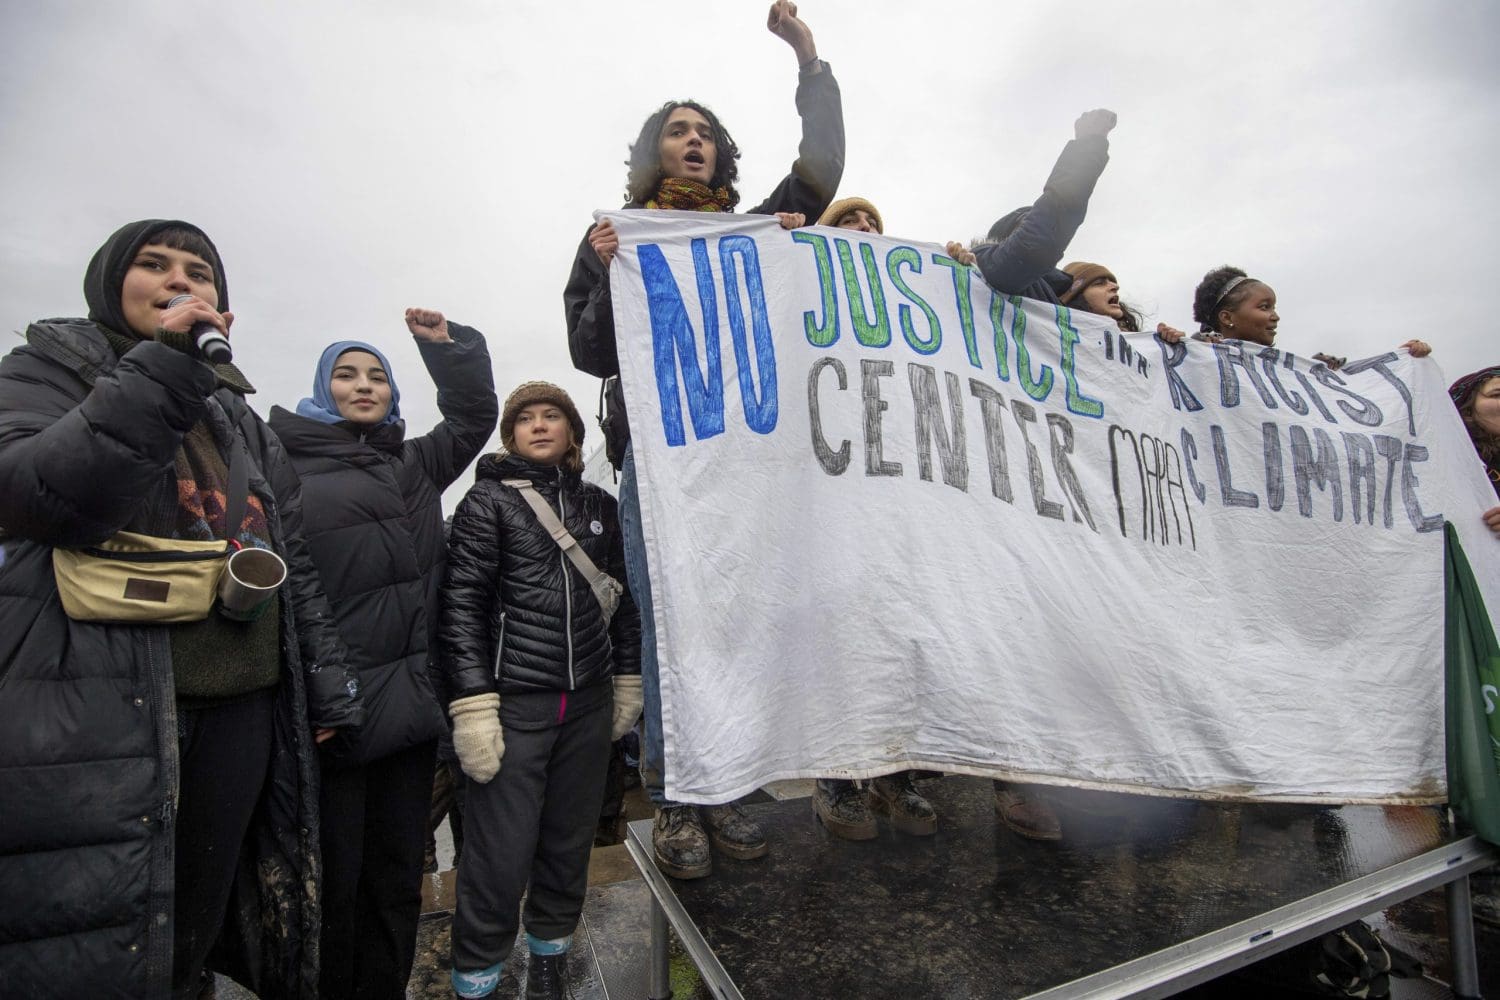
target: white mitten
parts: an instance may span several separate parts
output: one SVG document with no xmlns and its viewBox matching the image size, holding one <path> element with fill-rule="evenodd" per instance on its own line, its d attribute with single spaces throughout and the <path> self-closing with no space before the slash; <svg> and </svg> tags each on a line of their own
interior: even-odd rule
<svg viewBox="0 0 1500 1000">
<path fill-rule="evenodd" d="M 449 704 L 449 713 L 454 722 L 453 735 L 454 748 L 464 774 L 480 783 L 488 783 L 498 773 L 505 749 L 499 716 L 500 698 L 497 693 L 487 693 L 458 699 Z"/>
<path fill-rule="evenodd" d="M 611 741 L 618 740 L 631 730 L 643 709 L 643 695 L 640 675 L 616 675 L 613 679 L 614 703 L 612 721 Z"/>
</svg>

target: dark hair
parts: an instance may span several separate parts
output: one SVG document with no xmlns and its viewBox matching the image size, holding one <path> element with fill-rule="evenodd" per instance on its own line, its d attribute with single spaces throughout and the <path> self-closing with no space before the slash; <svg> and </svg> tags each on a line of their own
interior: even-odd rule
<svg viewBox="0 0 1500 1000">
<path fill-rule="evenodd" d="M 1144 315 L 1137 309 L 1122 300 L 1119 305 L 1123 315 L 1116 321 L 1120 331 L 1134 333 L 1143 331 L 1145 323 Z"/>
<path fill-rule="evenodd" d="M 1135 333 L 1143 331 L 1145 324 L 1144 313 L 1120 299 L 1118 305 L 1123 315 L 1116 320 L 1117 327 L 1123 332 Z M 1086 288 L 1066 303 L 1070 309 L 1086 312 L 1097 315 L 1105 315 L 1088 308 L 1087 301 L 1082 293 Z M 1090 287 L 1104 276 L 1090 281 Z M 1108 275 L 1110 280 L 1118 282 L 1112 275 Z"/>
<path fill-rule="evenodd" d="M 1123 332 L 1139 333 L 1144 329 L 1145 319 L 1142 312 L 1122 300 L 1118 304 L 1123 314 L 1116 322 L 1119 329 Z M 1088 308 L 1085 298 L 1080 294 L 1068 303 L 1068 308 L 1097 315 L 1104 315 Z"/>
<path fill-rule="evenodd" d="M 1466 429 L 1481 459 L 1488 463 L 1500 456 L 1500 435 L 1493 434 L 1479 425 L 1474 416 L 1475 403 L 1480 392 L 1491 379 L 1500 378 L 1500 369 L 1493 374 L 1477 380 L 1457 408 Z"/>
<path fill-rule="evenodd" d="M 1253 286 L 1261 283 L 1254 279 L 1241 282 L 1221 301 L 1224 288 L 1236 278 L 1249 278 L 1244 270 L 1228 265 L 1209 271 L 1195 288 L 1193 304 L 1193 317 L 1200 325 L 1200 331 L 1207 333 L 1219 332 L 1217 314 L 1222 309 L 1234 310 L 1250 295 Z"/>
<path fill-rule="evenodd" d="M 150 233 L 144 245 L 158 245 L 195 254 L 201 258 L 213 268 L 216 274 L 221 270 L 217 252 L 198 231 L 177 226 L 169 226 Z"/>
<path fill-rule="evenodd" d="M 675 109 L 685 107 L 700 113 L 710 123 L 716 153 L 715 168 L 707 186 L 714 189 L 723 188 L 729 192 L 729 211 L 738 204 L 739 195 L 735 188 L 738 175 L 739 147 L 715 114 L 705 106 L 693 100 L 679 100 L 666 102 L 646 119 L 635 142 L 629 148 L 626 198 L 629 204 L 642 204 L 654 196 L 663 178 L 660 159 L 660 139 L 667 120 Z"/>
</svg>

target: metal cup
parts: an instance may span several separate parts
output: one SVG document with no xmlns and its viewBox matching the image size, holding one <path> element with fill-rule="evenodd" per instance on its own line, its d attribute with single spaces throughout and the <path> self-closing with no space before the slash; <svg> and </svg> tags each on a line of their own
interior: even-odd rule
<svg viewBox="0 0 1500 1000">
<path fill-rule="evenodd" d="M 253 621 L 259 618 L 286 577 L 287 568 L 283 560 L 271 550 L 257 548 L 243 548 L 230 555 L 219 585 L 219 612 L 229 618 L 238 621 Z"/>
</svg>

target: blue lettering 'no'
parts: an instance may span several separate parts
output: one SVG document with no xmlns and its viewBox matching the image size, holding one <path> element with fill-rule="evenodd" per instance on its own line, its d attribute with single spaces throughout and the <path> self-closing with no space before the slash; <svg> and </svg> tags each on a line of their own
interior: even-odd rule
<svg viewBox="0 0 1500 1000">
<path fill-rule="evenodd" d="M 652 329 L 654 367 L 664 434 L 669 447 L 686 444 L 678 371 L 680 367 L 695 438 L 700 440 L 723 433 L 725 428 L 721 350 L 718 318 L 717 289 L 704 238 L 690 241 L 704 332 L 704 360 L 706 371 L 699 367 L 697 341 L 682 294 L 658 244 L 641 244 L 638 251 Z M 737 369 L 737 378 L 747 425 L 761 435 L 774 430 L 778 418 L 777 385 L 774 350 L 756 244 L 750 237 L 731 235 L 719 240 L 720 265 L 727 282 L 727 310 Z M 750 320 L 747 325 L 737 274 L 742 269 L 750 308 Z M 749 354 L 752 337 L 755 357 L 752 364 Z"/>
</svg>

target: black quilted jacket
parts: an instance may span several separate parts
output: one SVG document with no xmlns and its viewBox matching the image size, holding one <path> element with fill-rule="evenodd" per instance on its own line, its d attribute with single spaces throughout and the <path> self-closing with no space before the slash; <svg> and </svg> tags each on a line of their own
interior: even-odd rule
<svg viewBox="0 0 1500 1000">
<path fill-rule="evenodd" d="M 580 690 L 609 679 L 615 674 L 639 674 L 639 612 L 627 592 L 608 626 L 589 584 L 541 525 L 519 490 L 502 484 L 504 479 L 529 479 L 598 567 L 624 583 L 623 542 L 613 496 L 559 468 L 534 465 L 514 455 L 481 457 L 476 482 L 455 511 L 450 537 L 449 559 L 442 594 L 441 649 L 450 692 L 453 698 L 494 691 L 502 695 Z"/>
<path fill-rule="evenodd" d="M 201 419 L 229 420 L 251 456 L 250 487 L 264 502 L 274 545 L 291 568 L 282 592 L 282 674 L 277 696 L 275 753 L 223 934 L 228 969 L 263 997 L 314 995 L 319 932 L 317 792 L 310 726 L 353 727 L 364 718 L 358 688 L 300 534 L 301 498 L 280 443 L 236 393 L 218 389 L 211 368 L 154 341 L 139 344 L 118 361 L 99 327 L 83 319 L 33 323 L 25 343 L 0 360 L 0 859 L 0 995 L 166 997 L 170 983 L 178 742 L 168 626 L 73 622 L 60 609 L 50 547 L 96 544 L 122 528 L 167 535 L 177 513 L 173 458 L 184 433 Z"/>
<path fill-rule="evenodd" d="M 286 448 L 302 486 L 305 514 L 303 531 L 352 662 L 359 672 L 366 719 L 346 756 L 366 762 L 447 734 L 446 718 L 429 682 L 429 668 L 435 665 L 438 599 L 446 555 L 440 494 L 465 470 L 493 431 L 498 411 L 488 350 L 479 331 L 450 322 L 453 343 L 418 343 L 419 351 L 437 387 L 442 423 L 425 435 L 407 438 L 403 420 L 362 433 L 347 423 L 326 424 L 274 407 L 268 422 Z"/>
</svg>

